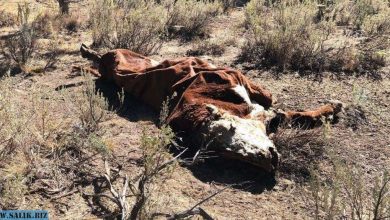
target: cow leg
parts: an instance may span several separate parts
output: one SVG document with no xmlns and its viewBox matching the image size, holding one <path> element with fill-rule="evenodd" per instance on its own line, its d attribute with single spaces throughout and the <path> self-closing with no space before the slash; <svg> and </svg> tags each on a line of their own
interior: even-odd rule
<svg viewBox="0 0 390 220">
<path fill-rule="evenodd" d="M 98 70 L 93 67 L 87 67 L 77 66 L 73 66 L 72 69 L 72 73 L 77 72 L 82 73 L 80 72 L 89 73 L 96 77 L 101 77 L 101 75 Z"/>
<path fill-rule="evenodd" d="M 319 126 L 323 124 L 323 118 L 332 120 L 333 122 L 336 118 L 336 114 L 343 110 L 343 103 L 336 101 L 329 101 L 329 103 L 314 110 L 300 111 L 283 111 L 279 110 L 274 118 L 271 119 L 268 125 L 268 133 L 274 133 L 280 125 L 285 124 L 289 124 L 291 127 L 305 129 L 310 129 Z"/>
</svg>

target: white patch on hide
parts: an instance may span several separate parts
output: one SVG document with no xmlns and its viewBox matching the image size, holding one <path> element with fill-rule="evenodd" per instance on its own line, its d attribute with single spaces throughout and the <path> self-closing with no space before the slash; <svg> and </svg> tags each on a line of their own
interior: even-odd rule
<svg viewBox="0 0 390 220">
<path fill-rule="evenodd" d="M 247 91 L 244 86 L 240 85 L 238 85 L 231 89 L 235 92 L 235 93 L 241 97 L 247 104 L 251 104 L 251 101 Z"/>
<path fill-rule="evenodd" d="M 252 112 L 251 110 L 250 117 L 251 118 L 255 118 L 261 115 L 264 115 L 265 114 L 265 110 L 264 107 L 256 103 L 253 103 L 251 106 Z"/>
<path fill-rule="evenodd" d="M 251 101 L 248 93 L 245 87 L 241 85 L 238 85 L 231 89 L 235 92 L 235 93 L 239 95 L 244 101 L 246 103 L 250 106 L 251 111 L 249 115 L 251 117 L 250 118 L 254 119 L 263 118 L 263 120 L 267 120 L 275 116 L 273 112 L 274 111 L 269 111 L 264 109 L 264 107 L 253 101 Z"/>
</svg>

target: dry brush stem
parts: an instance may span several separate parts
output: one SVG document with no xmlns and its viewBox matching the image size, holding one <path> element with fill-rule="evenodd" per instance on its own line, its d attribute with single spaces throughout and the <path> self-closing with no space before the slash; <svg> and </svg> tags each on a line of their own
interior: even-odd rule
<svg viewBox="0 0 390 220">
<path fill-rule="evenodd" d="M 113 186 L 111 180 L 110 169 L 107 161 L 105 161 L 105 168 L 106 172 L 104 175 L 105 178 L 110 187 L 110 191 L 114 199 L 112 200 L 120 207 L 122 219 L 126 219 L 128 215 L 128 204 L 126 200 L 126 195 L 129 185 L 128 186 L 129 179 L 128 181 L 128 176 L 126 175 L 121 192 L 118 192 Z"/>
<path fill-rule="evenodd" d="M 111 194 L 112 196 L 111 200 L 115 202 L 119 206 L 121 213 L 121 218 L 124 219 L 130 218 L 128 219 L 134 220 L 139 219 L 139 215 L 143 210 L 146 203 L 149 198 L 148 189 L 149 185 L 154 177 L 159 174 L 165 169 L 169 166 L 176 162 L 181 155 L 185 153 L 187 149 L 183 151 L 175 157 L 157 166 L 153 169 L 148 172 L 144 172 L 134 181 L 130 181 L 127 175 L 126 176 L 121 190 L 116 190 L 113 186 L 110 171 L 109 165 L 107 161 L 105 161 L 105 168 L 106 172 L 104 175 L 105 179 L 109 185 Z M 128 190 L 130 190 L 131 196 L 135 196 L 135 204 L 130 208 L 126 199 Z"/>
<path fill-rule="evenodd" d="M 141 176 L 138 182 L 138 185 L 136 189 L 137 193 L 136 194 L 136 202 L 131 211 L 130 218 L 131 220 L 135 220 L 139 218 L 138 217 L 143 208 L 146 203 L 147 197 L 148 196 L 146 191 L 148 186 L 154 177 L 157 175 L 170 165 L 177 161 L 180 156 L 184 154 L 187 150 L 188 149 L 185 149 L 179 154 L 175 157 L 165 162 L 148 172 L 144 172 Z M 134 184 L 132 188 L 133 189 L 135 189 Z"/>
</svg>

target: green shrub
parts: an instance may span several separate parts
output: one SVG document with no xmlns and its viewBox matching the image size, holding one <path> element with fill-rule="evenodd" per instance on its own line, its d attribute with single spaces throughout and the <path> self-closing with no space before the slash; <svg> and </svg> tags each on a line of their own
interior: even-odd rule
<svg viewBox="0 0 390 220">
<path fill-rule="evenodd" d="M 370 35 L 374 35 L 389 34 L 390 32 L 390 8 L 387 8 L 389 9 L 383 11 L 380 13 L 370 16 L 365 19 L 364 20 L 362 24 L 362 28 L 365 32 L 366 33 Z"/>
<path fill-rule="evenodd" d="M 28 4 L 18 4 L 18 20 L 20 28 L 18 33 L 12 36 L 6 40 L 4 46 L 3 44 L 2 52 L 7 58 L 17 64 L 20 69 L 25 72 L 29 71 L 27 67 L 28 64 L 36 50 L 36 44 L 37 37 L 36 32 L 33 26 L 29 23 L 31 10 Z"/>
<path fill-rule="evenodd" d="M 128 48 L 133 51 L 144 54 L 153 54 L 162 46 L 162 39 L 165 29 L 166 13 L 163 6 L 152 3 L 142 3 L 126 11 L 120 16 L 116 26 L 116 32 L 117 36 L 114 42 L 116 48 Z M 146 10 L 149 13 L 145 13 Z"/>
<path fill-rule="evenodd" d="M 352 10 L 353 16 L 353 23 L 356 29 L 361 29 L 363 24 L 366 19 L 381 12 L 383 10 L 388 7 L 386 2 L 382 0 L 357 0 Z"/>
<path fill-rule="evenodd" d="M 362 24 L 367 33 L 386 33 L 388 25 L 383 5 L 377 3 L 383 0 L 372 0 L 378 4 L 367 6 L 367 0 L 360 0 L 355 3 L 343 1 L 333 3 L 324 9 L 324 6 L 319 7 L 313 2 L 309 1 L 301 3 L 296 1 L 271 3 L 264 0 L 251 0 L 245 9 L 246 25 L 250 32 L 247 36 L 247 42 L 242 51 L 241 60 L 252 62 L 258 67 L 264 67 L 268 68 L 277 67 L 279 71 L 289 70 L 322 72 L 326 71 L 365 74 L 377 77 L 377 70 L 386 65 L 384 57 L 377 55 L 378 46 L 367 48 L 356 45 L 347 40 L 343 40 L 335 44 L 335 38 L 330 38 L 330 34 L 334 32 L 336 25 L 344 22 L 354 24 L 356 28 Z M 388 47 L 387 41 L 382 41 L 381 49 Z M 341 15 L 342 21 L 336 20 Z M 329 12 L 332 8 L 334 12 Z"/>
<path fill-rule="evenodd" d="M 96 87 L 92 78 L 89 74 L 83 74 L 84 80 L 83 88 L 81 93 L 72 93 L 70 97 L 68 97 L 72 100 L 74 111 L 77 116 L 81 126 L 81 129 L 86 133 L 91 133 L 99 131 L 99 123 L 105 120 L 108 116 L 108 105 L 107 101 L 102 94 L 96 91 Z"/>
<path fill-rule="evenodd" d="M 268 6 L 264 0 L 252 0 L 247 6 L 245 10 L 246 18 L 246 24 L 251 32 L 246 45 L 243 49 L 243 55 L 246 59 L 254 61 L 259 65 L 270 66 L 276 66 L 283 70 L 290 68 L 299 70 L 320 68 L 321 64 L 323 44 L 328 37 L 333 28 L 333 23 L 324 21 L 314 22 L 318 11 L 316 4 L 310 3 L 302 3 L 286 4 L 285 2 L 272 4 Z"/>
<path fill-rule="evenodd" d="M 96 4 L 94 9 L 91 12 L 91 23 L 94 45 L 112 48 L 124 48 L 147 55 L 157 52 L 163 42 L 162 39 L 165 30 L 166 14 L 164 7 L 153 2 L 138 1 L 138 4 L 133 4 L 122 7 L 109 0 L 101 0 Z"/>
<path fill-rule="evenodd" d="M 113 1 L 109 0 L 99 0 L 101 1 L 96 1 L 95 5 L 91 8 L 90 13 L 90 25 L 92 32 L 93 44 L 96 46 L 100 46 L 112 48 L 114 47 L 113 43 L 112 43 L 114 35 L 115 25 L 115 12 L 116 6 Z"/>
<path fill-rule="evenodd" d="M 372 33 L 387 31 L 389 23 L 387 18 L 389 17 L 389 13 L 390 7 L 386 0 L 358 0 L 354 1 L 346 0 L 335 0 L 328 8 L 328 17 L 335 21 L 337 25 L 349 26 L 356 30 L 363 30 L 369 34 L 374 34 Z"/>
</svg>

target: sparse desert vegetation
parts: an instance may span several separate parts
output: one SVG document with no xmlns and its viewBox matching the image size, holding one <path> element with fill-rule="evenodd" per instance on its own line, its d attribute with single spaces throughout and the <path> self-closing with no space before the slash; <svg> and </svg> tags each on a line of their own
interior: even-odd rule
<svg viewBox="0 0 390 220">
<path fill-rule="evenodd" d="M 287 1 L 272 3 L 266 1 L 258 0 L 249 2 L 245 9 L 246 19 L 246 25 L 251 33 L 243 50 L 243 60 L 252 60 L 256 65 L 266 67 L 277 67 L 278 71 L 288 69 L 298 71 L 322 72 L 327 71 L 370 75 L 385 65 L 386 52 L 381 48 L 388 48 L 388 35 L 384 32 L 388 31 L 387 22 L 381 19 L 389 13 L 388 3 L 384 1 L 334 1 L 329 2 L 325 5 L 319 5 L 314 1 Z M 373 35 L 380 32 L 384 34 L 378 37 L 384 40 L 380 43 L 374 43 L 368 48 L 361 44 L 362 38 L 366 41 L 372 41 Z M 339 34 L 341 25 L 345 32 L 349 32 L 346 36 L 358 33 L 364 37 L 352 39 Z"/>
<path fill-rule="evenodd" d="M 195 0 L 129 0 L 27 1 L 12 0 L 0 2 L 0 174 L 0 209 L 46 209 L 54 219 L 154 219 L 182 219 L 197 216 L 207 219 L 209 215 L 217 219 L 390 219 L 390 140 L 388 136 L 390 119 L 390 2 L 386 0 L 281 1 Z M 307 109 L 318 105 L 318 101 L 337 98 L 348 105 L 336 124 L 325 123 L 322 127 L 307 131 L 298 131 L 285 125 L 271 136 L 282 157 L 279 169 L 274 178 L 252 167 L 218 158 L 177 158 L 169 152 L 185 150 L 164 120 L 168 106 L 158 113 L 111 85 L 102 83 L 88 74 L 71 70 L 75 67 L 88 65 L 79 54 L 80 43 L 86 43 L 101 52 L 116 48 L 126 48 L 158 60 L 187 56 L 198 56 L 215 64 L 241 70 L 253 81 L 268 88 L 280 102 L 275 103 L 278 109 Z"/>
</svg>

